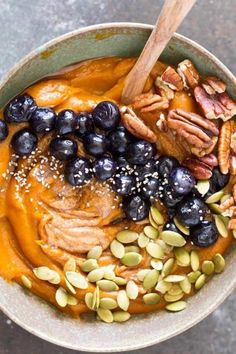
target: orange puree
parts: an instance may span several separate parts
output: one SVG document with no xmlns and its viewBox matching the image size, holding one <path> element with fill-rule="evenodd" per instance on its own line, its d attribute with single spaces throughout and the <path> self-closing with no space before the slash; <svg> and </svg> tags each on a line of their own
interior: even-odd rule
<svg viewBox="0 0 236 354">
<path fill-rule="evenodd" d="M 78 300 L 78 304 L 60 307 L 55 300 L 55 293 L 59 285 L 40 280 L 33 274 L 33 267 L 46 266 L 58 273 L 61 278 L 61 286 L 66 287 L 63 272 L 63 266 L 70 257 L 74 258 L 79 268 L 89 249 L 98 244 L 102 245 L 104 251 L 99 261 L 100 266 L 112 264 L 116 265 L 116 275 L 131 278 L 137 273 L 137 269 L 133 268 L 127 269 L 109 253 L 109 245 L 119 231 L 127 227 L 141 232 L 143 228 L 142 223 L 138 224 L 128 222 L 112 223 L 123 215 L 119 207 L 120 200 L 105 186 L 93 181 L 93 189 L 85 187 L 81 189 L 75 189 L 65 183 L 61 175 L 62 166 L 47 155 L 47 147 L 52 134 L 40 138 L 38 149 L 29 159 L 20 159 L 14 171 L 12 152 L 9 146 L 10 140 L 15 131 L 22 128 L 22 124 L 18 125 L 11 124 L 9 137 L 0 144 L 0 183 L 1 187 L 0 200 L 0 274 L 8 281 L 14 281 L 22 285 L 22 275 L 26 275 L 32 283 L 31 291 L 57 307 L 62 311 L 77 317 L 81 313 L 89 311 L 84 302 L 85 293 L 95 289 L 94 285 L 90 284 L 88 289 L 84 290 L 77 289 L 74 295 Z M 104 100 L 112 100 L 119 103 L 125 78 L 127 74 L 134 64 L 136 59 L 113 57 L 86 61 L 43 80 L 26 89 L 27 93 L 31 95 L 39 106 L 47 106 L 52 107 L 58 112 L 64 109 L 71 109 L 77 112 L 92 110 L 97 103 Z M 160 133 L 156 128 L 157 115 L 148 113 L 141 116 L 144 122 L 156 132 L 160 153 L 176 156 L 180 161 L 187 155 L 184 147 L 164 132 Z M 198 249 L 200 260 L 211 260 L 216 253 L 224 254 L 233 239 L 230 235 L 227 239 L 220 237 L 214 246 L 204 249 Z M 184 90 L 176 93 L 169 108 L 181 108 L 191 112 L 198 112 L 195 102 Z M 143 313 L 163 308 L 166 302 L 162 299 L 158 305 L 145 305 L 141 296 L 136 300 L 131 300 L 129 309 L 130 313 Z M 160 74 L 166 69 L 166 65 L 158 62 L 155 66 L 148 80 L 144 90 L 146 92 L 152 89 L 155 77 Z M 142 249 L 143 260 L 139 268 L 145 268 L 149 266 L 150 258 Z M 190 268 L 175 267 L 174 272 L 189 272 Z M 101 296 L 112 297 L 116 298 L 116 292 L 106 293 L 101 292 Z"/>
</svg>

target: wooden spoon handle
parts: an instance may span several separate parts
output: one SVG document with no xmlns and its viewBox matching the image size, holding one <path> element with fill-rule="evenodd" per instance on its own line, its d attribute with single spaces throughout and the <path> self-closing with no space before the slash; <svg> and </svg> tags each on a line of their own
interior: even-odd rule
<svg viewBox="0 0 236 354">
<path fill-rule="evenodd" d="M 192 7 L 197 0 L 165 0 L 162 10 L 154 28 L 142 52 L 134 66 L 127 76 L 122 94 L 122 101 L 125 105 L 131 103 L 137 95 L 141 94 L 147 79 L 152 69 L 160 55 L 173 35 L 176 30 Z"/>
</svg>

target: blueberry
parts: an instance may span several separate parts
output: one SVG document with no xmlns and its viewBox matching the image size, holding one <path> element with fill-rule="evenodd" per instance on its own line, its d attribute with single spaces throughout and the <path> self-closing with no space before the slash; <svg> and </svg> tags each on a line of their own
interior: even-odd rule
<svg viewBox="0 0 236 354">
<path fill-rule="evenodd" d="M 77 123 L 77 116 L 73 110 L 67 109 L 62 111 L 58 114 L 58 115 L 55 126 L 55 130 L 58 135 L 63 135 L 71 133 L 76 129 Z"/>
<path fill-rule="evenodd" d="M 144 140 L 139 140 L 135 142 L 130 144 L 129 144 L 126 155 L 127 159 L 131 164 L 144 165 L 154 156 L 155 150 L 154 145 Z"/>
<path fill-rule="evenodd" d="M 179 163 L 177 159 L 171 156 L 160 156 L 156 161 L 156 170 L 161 178 L 168 178 L 170 174 L 173 169 L 179 166 Z"/>
<path fill-rule="evenodd" d="M 4 110 L 4 119 L 9 123 L 19 123 L 28 121 L 33 113 L 37 107 L 37 106 L 34 100 L 30 95 L 26 94 L 22 94 L 12 99 L 7 105 Z"/>
<path fill-rule="evenodd" d="M 153 199 L 157 196 L 159 188 L 159 183 L 158 179 L 157 179 L 153 177 L 150 177 L 145 179 L 143 184 L 142 186 L 142 190 L 141 194 L 143 198 L 148 199 Z"/>
<path fill-rule="evenodd" d="M 177 204 L 181 202 L 183 198 L 184 197 L 180 195 L 175 193 L 169 185 L 165 185 L 163 188 L 161 198 L 160 198 L 166 208 L 171 209 L 175 208 L 177 205 Z"/>
<path fill-rule="evenodd" d="M 145 219 L 148 215 L 150 206 L 149 202 L 145 200 L 141 197 L 138 195 L 134 195 L 129 197 L 124 198 L 123 203 L 123 209 L 125 213 L 127 219 L 135 221 L 139 221 Z"/>
<path fill-rule="evenodd" d="M 14 151 L 14 152 L 20 156 L 25 156 L 29 155 L 36 149 L 38 140 L 36 135 L 29 129 L 27 128 L 23 128 L 14 134 L 11 141 L 11 145 Z"/>
<path fill-rule="evenodd" d="M 111 130 L 117 127 L 120 121 L 120 114 L 118 106 L 113 103 L 114 102 L 107 101 L 103 101 L 98 104 L 93 111 L 92 115 L 93 117 L 94 122 L 97 127 L 106 131 Z"/>
<path fill-rule="evenodd" d="M 52 131 L 54 128 L 57 116 L 53 109 L 49 108 L 37 108 L 32 114 L 30 119 L 29 122 L 32 129 L 35 133 L 44 133 Z"/>
<path fill-rule="evenodd" d="M 116 176 L 114 178 L 113 188 L 117 193 L 118 194 L 123 196 L 127 196 L 131 194 L 135 189 L 135 180 L 134 176 L 128 175 L 124 175 L 120 174 L 122 175 Z"/>
<path fill-rule="evenodd" d="M 116 161 L 117 161 L 117 164 L 120 172 L 122 172 L 129 171 L 131 168 L 130 164 L 128 162 L 125 157 L 121 156 L 119 156 Z"/>
<path fill-rule="evenodd" d="M 163 227 L 164 232 L 165 230 L 172 231 L 177 233 L 181 233 L 179 229 L 178 229 L 175 224 L 172 220 L 168 220 L 170 221 L 167 221 Z"/>
<path fill-rule="evenodd" d="M 135 174 L 137 177 L 139 181 L 143 181 L 144 179 L 148 177 L 152 177 L 152 176 L 155 172 L 155 163 L 153 159 L 149 161 L 144 165 L 136 165 L 135 168 Z"/>
<path fill-rule="evenodd" d="M 220 190 L 225 187 L 228 183 L 229 182 L 230 174 L 222 174 L 219 169 L 218 167 L 215 167 L 212 172 L 212 176 L 210 180 L 210 184 L 211 183 L 214 190 L 216 192 Z"/>
<path fill-rule="evenodd" d="M 116 170 L 117 166 L 117 164 L 112 158 L 108 157 L 103 157 L 95 161 L 93 169 L 94 171 L 95 177 L 100 181 L 104 181 L 112 177 L 114 174 Z"/>
<path fill-rule="evenodd" d="M 77 152 L 78 147 L 76 142 L 74 140 L 64 137 L 57 137 L 51 141 L 49 148 L 51 154 L 59 160 L 64 161 L 69 160 L 75 157 Z"/>
<path fill-rule="evenodd" d="M 215 224 L 211 221 L 202 221 L 201 224 L 191 228 L 191 239 L 194 244 L 199 247 L 208 247 L 212 245 L 217 241 L 218 237 L 218 232 Z"/>
<path fill-rule="evenodd" d="M 87 134 L 93 132 L 94 132 L 94 124 L 92 116 L 92 114 L 87 112 L 82 112 L 77 115 L 76 128 L 75 133 L 77 137 L 82 138 Z"/>
<path fill-rule="evenodd" d="M 178 207 L 176 215 L 180 222 L 187 226 L 195 226 L 201 223 L 201 222 L 208 211 L 207 207 L 201 199 L 194 197 L 187 197 L 182 201 Z"/>
<path fill-rule="evenodd" d="M 186 168 L 182 167 L 175 167 L 170 174 L 169 181 L 169 183 L 171 187 L 174 192 L 180 195 L 185 195 L 189 194 L 192 190 L 196 182 L 195 178 L 194 177 L 190 171 Z"/>
<path fill-rule="evenodd" d="M 5 121 L 1 120 L 0 121 L 0 141 L 1 141 L 5 140 L 8 135 L 9 132 L 8 127 Z"/>
<path fill-rule="evenodd" d="M 109 142 L 107 138 L 104 135 L 100 134 L 92 133 L 88 133 L 90 134 L 85 135 L 84 140 L 84 147 L 87 152 L 88 153 L 92 155 L 97 156 L 105 154 L 107 151 L 109 146 Z"/>
<path fill-rule="evenodd" d="M 91 167 L 89 160 L 83 157 L 78 157 L 68 162 L 65 167 L 65 178 L 67 182 L 73 186 L 80 186 L 86 183 L 92 178 Z"/>
<path fill-rule="evenodd" d="M 132 138 L 128 131 L 122 126 L 119 126 L 116 130 L 112 131 L 108 136 L 110 143 L 110 149 L 113 154 L 118 155 L 124 155 L 126 152 L 127 148 L 129 144 L 132 140 Z"/>
</svg>

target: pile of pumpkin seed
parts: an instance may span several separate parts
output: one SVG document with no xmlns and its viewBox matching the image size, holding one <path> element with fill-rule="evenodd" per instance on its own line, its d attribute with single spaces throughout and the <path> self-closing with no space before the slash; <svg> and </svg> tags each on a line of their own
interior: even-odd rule
<svg viewBox="0 0 236 354">
<path fill-rule="evenodd" d="M 75 259 L 71 258 L 65 263 L 62 276 L 54 270 L 44 266 L 33 269 L 34 275 L 39 279 L 59 286 L 55 294 L 55 300 L 60 307 L 77 305 L 76 289 L 87 289 L 92 283 L 94 290 L 86 293 L 84 301 L 88 308 L 97 313 L 97 318 L 107 323 L 127 321 L 130 317 L 129 308 L 130 303 L 138 298 L 147 306 L 155 305 L 164 300 L 166 310 L 176 312 L 185 309 L 186 303 L 183 299 L 188 295 L 202 288 L 212 274 L 223 272 L 225 265 L 225 260 L 221 254 L 216 254 L 212 260 L 204 260 L 201 265 L 197 250 L 189 250 L 185 249 L 186 241 L 181 234 L 189 235 L 189 230 L 174 217 L 174 222 L 182 234 L 168 230 L 163 231 L 164 217 L 157 208 L 152 206 L 149 215 L 150 224 L 145 226 L 140 234 L 134 231 L 127 229 L 120 231 L 110 245 L 111 254 L 119 261 L 119 268 L 122 264 L 125 269 L 133 269 L 132 278 L 128 280 L 121 276 L 116 276 L 116 269 L 117 265 L 99 266 L 99 259 L 102 255 L 102 246 L 96 246 L 89 251 L 85 260 L 80 262 L 78 271 Z M 33 285 L 28 276 L 22 275 L 22 284 L 29 289 Z M 150 261 L 148 267 L 143 268 L 142 261 L 146 261 L 148 254 Z M 191 268 L 191 272 L 182 271 L 176 274 L 176 269 Z M 218 222 L 218 229 L 222 225 Z"/>
</svg>

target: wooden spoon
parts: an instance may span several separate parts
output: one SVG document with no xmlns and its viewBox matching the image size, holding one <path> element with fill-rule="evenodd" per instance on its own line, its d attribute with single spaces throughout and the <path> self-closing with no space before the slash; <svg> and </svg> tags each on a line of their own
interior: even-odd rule
<svg viewBox="0 0 236 354">
<path fill-rule="evenodd" d="M 151 71 L 157 60 L 171 38 L 178 27 L 182 22 L 196 1 L 197 0 L 165 0 L 163 7 L 152 32 L 143 50 L 136 63 L 128 75 L 126 79 L 122 94 L 122 103 L 127 104 L 131 103 L 137 95 L 141 94 L 147 79 Z"/>
</svg>

